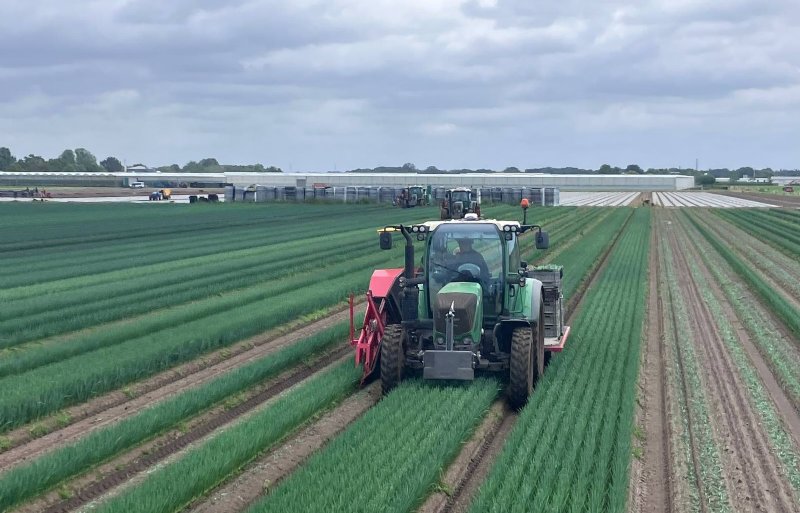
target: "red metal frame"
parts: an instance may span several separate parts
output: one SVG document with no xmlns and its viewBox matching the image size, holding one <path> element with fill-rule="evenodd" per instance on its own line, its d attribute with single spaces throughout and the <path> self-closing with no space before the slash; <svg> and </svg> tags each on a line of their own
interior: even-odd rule
<svg viewBox="0 0 800 513">
<path fill-rule="evenodd" d="M 568 337 L 570 332 L 570 327 L 566 326 L 561 338 L 559 345 L 555 345 L 545 346 L 545 351 L 559 352 L 563 351 Z"/>
<path fill-rule="evenodd" d="M 380 351 L 380 344 L 385 330 L 386 316 L 386 298 L 374 299 L 371 289 L 367 293 L 366 309 L 363 326 L 359 333 L 359 337 L 355 339 L 354 309 L 353 296 L 350 297 L 350 336 L 351 346 L 356 348 L 355 362 L 356 366 L 363 364 L 364 370 L 362 377 L 362 384 L 374 370 Z"/>
</svg>

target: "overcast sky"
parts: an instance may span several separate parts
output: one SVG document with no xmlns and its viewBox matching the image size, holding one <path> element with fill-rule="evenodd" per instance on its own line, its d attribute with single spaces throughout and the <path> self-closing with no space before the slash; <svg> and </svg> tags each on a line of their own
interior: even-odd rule
<svg viewBox="0 0 800 513">
<path fill-rule="evenodd" d="M 297 0 L 288 1 L 140 0 L 1 0 L 0 5 L 0 143 L 18 156 L 34 153 L 53 158 L 65 148 L 87 147 L 101 159 L 111 154 L 132 164 L 162 165 L 213 156 L 223 163 L 261 163 L 295 171 L 320 171 L 405 163 L 450 168 L 626 165 L 635 162 L 645 167 L 692 166 L 699 157 L 701 167 L 800 167 L 800 2 L 796 0 L 567 0 L 540 2 L 525 0 Z"/>
</svg>

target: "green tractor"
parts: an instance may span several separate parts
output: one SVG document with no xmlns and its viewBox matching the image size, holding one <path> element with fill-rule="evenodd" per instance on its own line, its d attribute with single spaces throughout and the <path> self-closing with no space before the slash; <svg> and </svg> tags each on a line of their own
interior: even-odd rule
<svg viewBox="0 0 800 513">
<path fill-rule="evenodd" d="M 475 214 L 480 217 L 480 196 L 479 192 L 466 187 L 460 187 L 451 189 L 445 191 L 445 198 L 441 201 L 440 208 L 440 220 L 457 219 L 462 219 L 468 214 Z"/>
<path fill-rule="evenodd" d="M 427 201 L 426 188 L 423 186 L 417 185 L 415 186 L 409 186 L 402 189 L 399 196 L 396 199 L 395 204 L 402 208 L 409 208 L 417 206 L 427 206 Z"/>
<path fill-rule="evenodd" d="M 507 395 L 512 406 L 518 408 L 525 404 L 551 353 L 563 350 L 570 328 L 564 325 L 563 298 L 561 291 L 562 270 L 560 266 L 533 268 L 520 259 L 520 245 L 529 239 L 522 235 L 534 230 L 536 247 L 543 250 L 549 246 L 548 234 L 537 225 L 520 224 L 516 221 L 483 220 L 470 213 L 463 220 L 433 221 L 411 226 L 400 225 L 384 227 L 380 232 L 380 249 L 391 249 L 394 234 L 399 233 L 405 240 L 405 268 L 375 270 L 367 294 L 367 309 L 362 330 L 356 339 L 351 329 L 351 340 L 356 349 L 356 363 L 364 363 L 364 379 L 379 371 L 384 394 L 389 392 L 408 374 L 420 374 L 424 380 L 473 380 L 477 372 L 496 373 L 507 376 Z M 421 267 L 415 267 L 414 242 L 425 244 Z"/>
</svg>

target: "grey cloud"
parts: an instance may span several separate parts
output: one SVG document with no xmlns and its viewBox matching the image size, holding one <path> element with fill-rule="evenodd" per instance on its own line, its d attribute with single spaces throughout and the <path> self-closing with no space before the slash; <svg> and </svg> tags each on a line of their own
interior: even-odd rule
<svg viewBox="0 0 800 513">
<path fill-rule="evenodd" d="M 16 0 L 0 3 L 0 18 L 13 19 L 0 60 L 0 145 L 12 145 L 15 153 L 58 153 L 70 139 L 99 153 L 137 154 L 151 163 L 180 162 L 210 154 L 229 162 L 261 161 L 294 168 L 325 169 L 414 161 L 447 167 L 490 167 L 641 162 L 645 166 L 676 165 L 676 151 L 690 161 L 701 152 L 717 165 L 798 166 L 798 145 L 788 143 L 800 134 L 800 43 L 793 34 L 800 30 L 800 7 L 793 1 L 650 0 L 641 2 L 570 0 L 551 2 L 464 0 L 419 0 L 187 1 L 41 2 L 38 7 Z M 769 132 L 769 152 L 761 142 Z"/>
</svg>

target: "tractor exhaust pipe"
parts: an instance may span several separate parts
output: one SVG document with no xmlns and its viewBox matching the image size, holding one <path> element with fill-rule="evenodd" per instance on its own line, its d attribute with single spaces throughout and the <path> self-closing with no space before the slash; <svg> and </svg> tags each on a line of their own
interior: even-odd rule
<svg viewBox="0 0 800 513">
<path fill-rule="evenodd" d="M 405 250 L 404 275 L 407 284 L 403 287 L 403 292 L 401 302 L 402 317 L 404 321 L 412 321 L 418 319 L 419 290 L 413 282 L 415 276 L 414 261 L 415 255 L 414 251 L 413 240 L 406 226 L 400 225 L 400 230 L 406 241 Z"/>
</svg>

